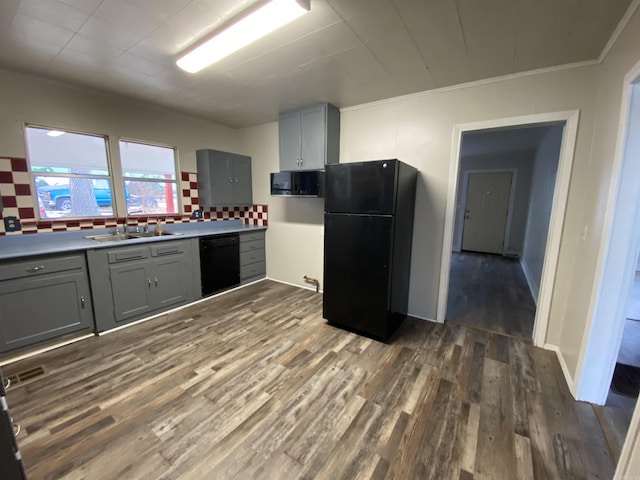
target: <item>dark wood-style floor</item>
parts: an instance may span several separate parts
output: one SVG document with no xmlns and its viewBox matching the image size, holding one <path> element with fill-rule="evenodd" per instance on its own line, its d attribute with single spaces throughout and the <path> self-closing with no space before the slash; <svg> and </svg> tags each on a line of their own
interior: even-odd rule
<svg viewBox="0 0 640 480">
<path fill-rule="evenodd" d="M 193 306 L 102 337 L 87 339 L 3 368 L 7 375 L 42 364 L 49 372 L 32 383 L 9 390 L 8 399 L 13 416 L 23 429 L 19 442 L 30 479 L 350 479 L 509 479 L 612 478 L 614 468 L 591 405 L 572 400 L 554 354 L 517 340 L 455 325 L 441 325 L 409 318 L 388 345 L 328 326 L 321 316 L 321 294 L 267 280 Z"/>
<path fill-rule="evenodd" d="M 528 340 L 532 338 L 536 307 L 527 284 L 518 259 L 498 255 L 469 252 L 453 252 L 451 262 L 448 301 L 447 306 L 446 321 L 495 332 Z"/>
</svg>

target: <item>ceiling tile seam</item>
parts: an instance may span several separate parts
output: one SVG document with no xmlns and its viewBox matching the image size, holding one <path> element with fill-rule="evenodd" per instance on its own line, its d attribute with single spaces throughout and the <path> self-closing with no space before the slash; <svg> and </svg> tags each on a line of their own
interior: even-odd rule
<svg viewBox="0 0 640 480">
<path fill-rule="evenodd" d="M 337 12 L 331 3 L 327 2 L 326 4 L 340 20 L 358 40 L 362 46 L 366 45 L 362 38 L 358 35 L 348 23 L 346 18 L 345 18 Z M 336 23 L 331 25 L 333 25 L 339 23 L 340 22 L 336 22 Z"/>
<path fill-rule="evenodd" d="M 580 10 L 584 4 L 584 0 L 580 0 L 575 9 L 574 15 L 569 23 L 566 33 L 566 38 L 567 42 L 570 37 L 574 27 L 579 15 Z"/>
<path fill-rule="evenodd" d="M 414 37 L 408 27 L 402 15 L 398 9 L 395 0 L 391 0 L 391 4 L 395 11 L 398 17 L 401 21 L 404 26 L 407 33 L 415 49 L 418 54 L 427 73 L 433 85 L 436 85 L 435 80 L 432 75 L 430 68 L 425 59 L 416 42 Z"/>
<path fill-rule="evenodd" d="M 340 20 L 326 25 L 318 30 L 311 31 L 290 41 L 268 50 L 260 54 L 250 58 L 240 63 L 234 65 L 224 70 L 219 71 L 218 74 L 222 74 L 243 66 L 255 60 L 278 51 L 283 48 L 293 44 L 309 36 L 327 29 L 342 22 L 350 29 L 344 20 L 328 2 L 327 6 L 333 10 L 336 15 Z M 219 29 L 223 27 L 231 19 L 224 20 L 220 26 L 212 30 L 201 36 L 201 38 L 192 43 L 191 46 L 187 47 L 184 51 L 188 50 Z M 362 42 L 358 36 L 358 39 L 362 45 Z M 182 9 L 186 9 L 188 5 Z M 175 71 L 179 71 L 178 69 L 174 69 Z"/>
<path fill-rule="evenodd" d="M 453 85 L 412 93 L 347 107 L 340 108 L 341 112 L 355 111 L 366 108 L 394 103 L 411 99 L 416 99 L 425 96 L 433 95 L 480 86 L 497 82 L 507 81 L 539 74 L 550 73 L 577 68 L 583 68 L 600 64 L 597 60 L 591 60 L 589 61 L 579 62 L 557 66 L 546 67 L 533 70 L 484 79 Z"/>
<path fill-rule="evenodd" d="M 633 0 L 632 2 L 615 29 L 597 60 L 598 63 L 602 63 L 605 59 L 610 51 L 613 47 L 624 30 L 626 26 L 636 12 L 640 6 L 640 0 Z"/>
<path fill-rule="evenodd" d="M 364 41 L 353 29 L 346 20 L 346 19 L 341 16 L 330 3 L 326 3 L 340 19 L 345 26 L 358 40 L 362 46 L 364 46 L 371 55 L 382 68 L 395 82 L 399 86 L 401 86 L 398 80 L 385 66 L 369 47 L 367 42 Z M 349 73 L 345 72 L 346 75 L 353 80 L 358 84 L 363 86 L 366 90 L 366 85 L 365 85 Z M 398 13 L 397 10 L 393 4 L 393 1 L 390 1 L 393 7 L 406 29 L 406 26 L 402 18 Z M 331 61 L 334 61 L 331 54 L 326 57 Z M 413 38 L 412 41 L 413 44 Z"/>
<path fill-rule="evenodd" d="M 521 23 L 520 19 L 522 18 L 521 11 L 521 6 L 523 2 L 519 1 L 516 7 L 517 8 L 516 17 L 516 28 L 514 38 L 512 60 L 511 71 L 514 72 L 516 71 L 516 60 L 518 49 L 519 40 L 521 29 Z"/>
<path fill-rule="evenodd" d="M 473 72 L 471 66 L 468 46 L 464 28 L 463 29 L 462 20 L 460 14 L 460 9 L 458 4 L 459 0 L 455 0 L 454 4 L 456 9 L 456 16 L 462 37 L 466 56 L 467 66 L 467 73 L 471 76 L 473 76 Z"/>
<path fill-rule="evenodd" d="M 288 46 L 296 43 L 300 40 L 327 29 L 332 27 L 340 23 L 345 23 L 341 18 L 341 20 L 329 24 L 317 30 L 311 31 L 290 41 L 268 50 L 260 54 L 250 58 L 240 63 L 231 66 L 224 70 L 219 71 L 218 74 L 223 74 L 231 71 L 263 57 L 270 54 L 274 53 Z M 331 58 L 328 54 L 326 58 Z"/>
<path fill-rule="evenodd" d="M 80 27 L 75 31 L 69 30 L 64 27 L 60 26 L 57 27 L 66 30 L 73 34 L 63 47 L 61 47 L 52 60 L 47 63 L 47 67 L 51 65 L 57 60 L 60 55 L 69 45 L 76 37 L 79 33 L 79 32 L 89 20 L 94 13 L 87 15 L 87 17 Z M 76 10 L 72 5 L 68 5 L 69 8 Z M 103 3 L 101 1 L 100 5 Z M 44 23 L 49 23 L 48 21 Z M 95 14 L 95 9 L 94 12 Z"/>
<path fill-rule="evenodd" d="M 358 85 L 360 85 L 363 89 L 368 91 L 368 89 L 366 85 L 357 78 L 347 71 L 344 71 L 344 74 L 349 78 L 355 83 Z M 336 60 L 331 56 L 326 57 L 328 58 L 330 62 L 336 64 L 336 67 L 340 67 L 338 66 Z"/>
</svg>

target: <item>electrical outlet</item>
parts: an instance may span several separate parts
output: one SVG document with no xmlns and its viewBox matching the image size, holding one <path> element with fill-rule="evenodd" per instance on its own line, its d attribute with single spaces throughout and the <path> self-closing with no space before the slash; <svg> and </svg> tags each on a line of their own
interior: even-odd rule
<svg viewBox="0 0 640 480">
<path fill-rule="evenodd" d="M 4 218 L 5 231 L 10 232 L 19 231 L 21 228 L 20 222 L 18 218 L 14 216 L 9 216 Z"/>
<path fill-rule="evenodd" d="M 198 209 L 193 211 L 193 218 L 196 219 L 202 219 L 203 217 L 203 211 L 202 209 Z"/>
</svg>

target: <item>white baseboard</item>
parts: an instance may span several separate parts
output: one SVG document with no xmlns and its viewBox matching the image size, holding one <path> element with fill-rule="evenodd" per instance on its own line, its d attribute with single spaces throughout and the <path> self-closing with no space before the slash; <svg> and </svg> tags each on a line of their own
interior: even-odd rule
<svg viewBox="0 0 640 480">
<path fill-rule="evenodd" d="M 550 344 L 545 344 L 543 348 L 546 350 L 554 351 L 560 364 L 565 380 L 570 391 L 575 400 L 577 400 L 577 389 L 572 377 L 570 374 L 567 366 L 563 356 L 558 346 Z"/>
<path fill-rule="evenodd" d="M 267 279 L 276 282 L 296 287 L 305 289 L 310 290 L 315 292 L 316 290 L 315 288 L 305 285 L 296 284 L 294 283 L 285 281 L 270 277 L 265 278 Z M 323 290 L 320 289 L 318 293 L 323 293 Z"/>
<path fill-rule="evenodd" d="M 434 323 L 445 323 L 443 322 L 438 322 L 437 320 L 430 318 L 417 315 L 409 312 L 407 315 L 410 317 L 425 321 L 433 322 Z"/>
<path fill-rule="evenodd" d="M 539 290 L 539 286 L 533 281 L 532 276 L 523 257 L 521 255 L 520 259 L 520 263 L 526 280 L 535 304 L 538 305 Z"/>
</svg>

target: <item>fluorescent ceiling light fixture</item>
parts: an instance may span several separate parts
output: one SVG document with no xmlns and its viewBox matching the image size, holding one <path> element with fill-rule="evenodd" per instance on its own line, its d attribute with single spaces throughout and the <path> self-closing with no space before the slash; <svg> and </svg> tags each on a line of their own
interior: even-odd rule
<svg viewBox="0 0 640 480">
<path fill-rule="evenodd" d="M 50 130 L 47 134 L 47 136 L 53 137 L 57 137 L 62 135 L 66 133 L 64 131 Z"/>
<path fill-rule="evenodd" d="M 177 60 L 177 65 L 182 69 L 191 73 L 195 73 L 272 32 L 299 17 L 310 10 L 310 0 L 271 0 L 259 3 L 257 8 L 251 10 L 246 14 L 237 17 L 219 30 L 209 39 Z"/>
</svg>

